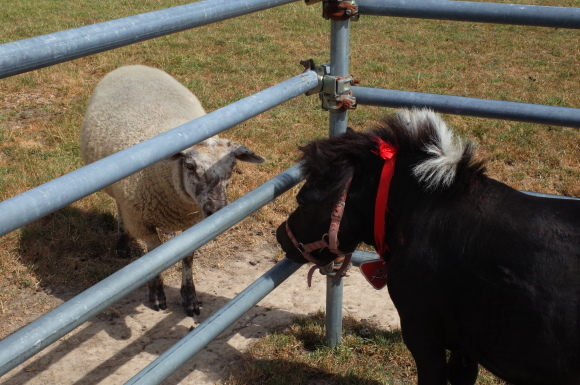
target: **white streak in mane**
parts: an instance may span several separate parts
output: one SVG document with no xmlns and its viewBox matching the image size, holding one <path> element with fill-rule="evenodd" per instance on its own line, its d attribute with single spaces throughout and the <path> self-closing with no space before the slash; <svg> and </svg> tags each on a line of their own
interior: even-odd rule
<svg viewBox="0 0 580 385">
<path fill-rule="evenodd" d="M 415 109 L 411 110 L 402 110 L 397 115 L 399 120 L 412 134 L 417 140 L 420 136 L 421 131 L 428 130 L 433 132 L 430 138 L 430 142 L 426 144 L 423 150 L 431 156 L 418 164 L 413 169 L 413 175 L 421 182 L 426 183 L 426 189 L 433 190 L 439 188 L 447 188 L 454 182 L 458 165 L 464 153 L 464 145 L 462 141 L 455 137 L 453 133 L 439 115 L 428 109 Z"/>
</svg>

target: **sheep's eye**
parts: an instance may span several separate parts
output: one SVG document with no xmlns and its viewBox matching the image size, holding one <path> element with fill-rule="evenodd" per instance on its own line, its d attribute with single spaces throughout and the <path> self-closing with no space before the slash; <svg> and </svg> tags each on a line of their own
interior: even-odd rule
<svg viewBox="0 0 580 385">
<path fill-rule="evenodd" d="M 185 166 L 187 169 L 187 170 L 191 171 L 195 171 L 196 169 L 195 165 L 193 164 L 186 163 Z"/>
</svg>

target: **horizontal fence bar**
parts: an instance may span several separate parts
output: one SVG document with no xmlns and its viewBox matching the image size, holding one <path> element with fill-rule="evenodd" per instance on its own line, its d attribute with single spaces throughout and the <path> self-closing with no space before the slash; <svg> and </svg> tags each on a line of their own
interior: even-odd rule
<svg viewBox="0 0 580 385">
<path fill-rule="evenodd" d="M 317 85 L 318 80 L 315 71 L 308 71 L 302 74 L 187 123 L 143 142 L 25 192 L 0 203 L 0 237 L 5 234 L 42 217 L 107 186 L 158 161 L 166 158 L 180 151 L 280 104 L 304 93 Z"/>
<path fill-rule="evenodd" d="M 351 261 L 352 265 L 357 267 L 361 265 L 363 263 L 372 260 L 380 259 L 380 257 L 377 253 L 358 250 L 355 250 L 352 256 Z"/>
<path fill-rule="evenodd" d="M 526 122 L 580 128 L 580 109 L 494 100 L 433 94 L 372 88 L 354 86 L 352 90 L 358 104 L 397 108 L 426 107 L 444 113 Z"/>
<path fill-rule="evenodd" d="M 292 274 L 303 265 L 285 258 L 247 288 L 221 308 L 154 361 L 125 384 L 151 385 L 160 383 L 167 378 L 224 331 Z"/>
<path fill-rule="evenodd" d="M 580 201 L 580 197 L 573 197 L 557 195 L 533 192 L 526 191 L 520 190 L 520 192 L 522 192 L 526 194 L 538 197 L 556 199 L 576 200 Z"/>
<path fill-rule="evenodd" d="M 40 351 L 110 305 L 182 259 L 186 256 L 257 210 L 301 181 L 302 177 L 298 164 L 289 169 L 180 234 L 150 252 L 67 302 L 11 335 L 0 342 L 0 376 Z"/>
<path fill-rule="evenodd" d="M 7 77 L 120 47 L 216 22 L 258 11 L 294 2 L 299 0 L 206 0 L 189 4 L 118 19 L 12 42 L 0 45 L 0 78 Z"/>
<path fill-rule="evenodd" d="M 360 14 L 429 19 L 495 23 L 519 25 L 577 29 L 580 28 L 580 8 L 491 3 L 437 0 L 415 0 L 411 1 L 405 0 L 357 0 Z"/>
</svg>

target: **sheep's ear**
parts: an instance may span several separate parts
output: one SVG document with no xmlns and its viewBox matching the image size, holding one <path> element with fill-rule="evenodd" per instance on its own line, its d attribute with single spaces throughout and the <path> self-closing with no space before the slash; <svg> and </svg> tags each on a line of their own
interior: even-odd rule
<svg viewBox="0 0 580 385">
<path fill-rule="evenodd" d="M 183 159 L 185 156 L 184 152 L 180 152 L 178 153 L 173 155 L 167 158 L 167 160 L 172 161 L 177 161 Z"/>
<path fill-rule="evenodd" d="M 255 153 L 246 147 L 237 143 L 229 141 L 228 146 L 230 150 L 234 155 L 237 160 L 246 162 L 255 163 L 262 163 L 267 159 Z"/>
</svg>

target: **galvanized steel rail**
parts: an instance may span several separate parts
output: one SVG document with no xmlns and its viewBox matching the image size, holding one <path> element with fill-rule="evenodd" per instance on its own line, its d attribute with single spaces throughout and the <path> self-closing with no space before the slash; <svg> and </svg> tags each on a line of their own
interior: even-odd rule
<svg viewBox="0 0 580 385">
<path fill-rule="evenodd" d="M 189 4 L 132 16 L 77 28 L 21 40 L 0 45 L 0 78 L 6 77 L 64 62 L 97 53 L 159 37 L 254 12 L 294 2 L 299 0 L 206 0 Z"/>
<path fill-rule="evenodd" d="M 352 88 L 358 104 L 397 108 L 426 107 L 444 113 L 524 122 L 580 128 L 580 109 L 574 108 L 552 106 L 484 99 L 394 90 L 360 87 L 356 86 Z"/>
<path fill-rule="evenodd" d="M 399 17 L 475 22 L 496 23 L 517 25 L 580 29 L 580 8 L 526 5 L 438 0 L 383 0 L 356 0 L 359 7 L 359 14 Z"/>
<path fill-rule="evenodd" d="M 325 335 L 328 347 L 334 348 L 339 345 L 341 341 L 342 331 L 342 306 L 343 300 L 344 282 L 343 278 L 334 279 L 334 276 L 327 276 L 326 281 L 326 311 L 325 320 L 326 328 Z M 331 21 L 330 26 L 331 29 L 330 34 L 330 75 L 340 77 L 344 77 L 349 76 L 350 36 L 350 20 L 342 21 Z M 329 116 L 329 136 L 334 137 L 346 132 L 348 121 L 348 110 L 340 112 L 332 112 Z"/>
</svg>

